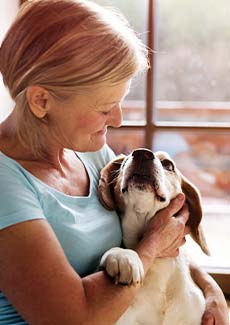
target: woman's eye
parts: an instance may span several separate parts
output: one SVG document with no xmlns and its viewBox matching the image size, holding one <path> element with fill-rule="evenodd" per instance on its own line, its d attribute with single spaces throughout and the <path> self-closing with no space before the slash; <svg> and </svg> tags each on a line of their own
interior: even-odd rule
<svg viewBox="0 0 230 325">
<path fill-rule="evenodd" d="M 109 107 L 111 108 L 107 108 L 106 110 L 102 110 L 101 113 L 101 114 L 105 115 L 109 115 L 110 113 L 113 109 L 113 107 Z"/>
<path fill-rule="evenodd" d="M 169 160 L 167 159 L 165 159 L 161 161 L 161 163 L 164 169 L 168 170 L 169 171 L 173 171 L 175 170 L 174 167 L 173 163 Z"/>
<path fill-rule="evenodd" d="M 102 111 L 101 113 L 104 115 L 107 115 L 111 112 L 109 111 Z"/>
<path fill-rule="evenodd" d="M 101 111 L 101 114 L 106 115 L 108 115 L 115 109 L 119 106 L 120 108 L 120 103 L 116 103 L 115 105 L 105 108 L 107 109 L 103 111 Z"/>
</svg>

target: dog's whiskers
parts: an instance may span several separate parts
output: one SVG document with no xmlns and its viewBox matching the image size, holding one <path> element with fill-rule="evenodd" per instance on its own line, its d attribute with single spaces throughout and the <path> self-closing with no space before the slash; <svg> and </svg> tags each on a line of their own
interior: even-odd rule
<svg viewBox="0 0 230 325">
<path fill-rule="evenodd" d="M 110 180 L 109 185 L 113 185 L 111 184 L 116 183 L 119 176 L 119 170 L 116 170 L 112 172 L 113 176 L 111 182 Z"/>
</svg>

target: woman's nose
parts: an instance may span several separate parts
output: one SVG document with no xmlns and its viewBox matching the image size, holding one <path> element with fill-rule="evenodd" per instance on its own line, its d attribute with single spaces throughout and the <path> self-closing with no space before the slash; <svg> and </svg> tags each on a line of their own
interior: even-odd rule
<svg viewBox="0 0 230 325">
<path fill-rule="evenodd" d="M 123 118 L 122 117 L 122 111 L 121 106 L 120 104 L 116 106 L 111 113 L 111 114 L 107 122 L 107 125 L 110 126 L 114 127 L 116 128 L 121 126 Z"/>
</svg>

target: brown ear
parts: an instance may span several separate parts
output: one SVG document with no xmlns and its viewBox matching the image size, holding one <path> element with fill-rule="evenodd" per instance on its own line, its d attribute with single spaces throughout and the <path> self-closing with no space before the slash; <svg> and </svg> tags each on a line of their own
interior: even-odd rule
<svg viewBox="0 0 230 325">
<path fill-rule="evenodd" d="M 191 236 L 194 240 L 201 248 L 203 252 L 207 255 L 211 255 L 210 254 L 205 238 L 202 228 L 200 224 L 202 217 L 202 210 L 200 194 L 197 188 L 182 175 L 182 190 L 186 197 L 186 201 L 188 205 L 190 214 L 189 218 L 188 223 L 191 229 Z"/>
<path fill-rule="evenodd" d="M 116 208 L 116 204 L 113 198 L 113 189 L 115 185 L 115 179 L 122 163 L 122 162 L 126 156 L 124 155 L 120 155 L 110 162 L 102 169 L 100 173 L 100 177 L 98 187 L 98 192 L 99 198 L 104 207 L 109 210 L 115 210 Z"/>
</svg>

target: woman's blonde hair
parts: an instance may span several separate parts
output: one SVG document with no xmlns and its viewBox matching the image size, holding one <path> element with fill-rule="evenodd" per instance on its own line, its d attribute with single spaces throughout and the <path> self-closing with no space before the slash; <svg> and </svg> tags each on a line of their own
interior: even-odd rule
<svg viewBox="0 0 230 325">
<path fill-rule="evenodd" d="M 36 85 L 43 87 L 56 97 L 61 99 L 80 92 L 85 88 L 89 88 L 102 83 L 115 84 L 132 77 L 138 72 L 148 67 L 147 52 L 146 48 L 121 14 L 107 9 L 89 1 L 79 0 L 29 0 L 21 8 L 16 19 L 9 30 L 0 48 L 0 69 L 4 82 L 16 104 L 18 120 L 18 136 L 23 144 L 30 147 L 37 157 L 45 150 L 45 139 L 42 140 L 41 131 L 42 121 L 34 116 L 29 107 L 26 96 L 26 90 L 29 86 Z"/>
</svg>

